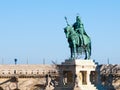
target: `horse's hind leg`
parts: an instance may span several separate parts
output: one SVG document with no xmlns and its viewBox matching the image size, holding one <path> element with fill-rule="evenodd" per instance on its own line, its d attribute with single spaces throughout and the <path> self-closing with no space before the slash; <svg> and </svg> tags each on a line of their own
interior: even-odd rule
<svg viewBox="0 0 120 90">
<path fill-rule="evenodd" d="M 85 58 L 83 59 L 87 59 L 88 58 L 87 55 L 87 51 L 85 49 Z"/>
<path fill-rule="evenodd" d="M 70 47 L 71 57 L 72 58 L 73 58 L 73 54 L 72 47 Z"/>
<path fill-rule="evenodd" d="M 87 49 L 88 52 L 88 59 L 90 59 L 91 53 L 91 47 L 89 43 L 87 48 L 88 50 Z"/>
</svg>

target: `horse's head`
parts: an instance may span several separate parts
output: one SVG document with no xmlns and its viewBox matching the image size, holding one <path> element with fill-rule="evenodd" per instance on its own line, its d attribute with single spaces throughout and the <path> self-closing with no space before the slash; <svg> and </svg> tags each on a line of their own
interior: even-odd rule
<svg viewBox="0 0 120 90">
<path fill-rule="evenodd" d="M 65 35 L 66 33 L 66 38 L 68 38 L 71 33 L 71 31 L 73 28 L 73 27 L 68 25 L 68 27 L 67 25 L 64 29 Z"/>
</svg>

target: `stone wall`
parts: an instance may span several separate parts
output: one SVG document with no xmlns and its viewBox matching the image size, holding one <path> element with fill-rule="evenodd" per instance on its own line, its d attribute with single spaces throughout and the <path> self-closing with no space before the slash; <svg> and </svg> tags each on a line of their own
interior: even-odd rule
<svg viewBox="0 0 120 90">
<path fill-rule="evenodd" d="M 56 73 L 57 71 L 56 66 L 52 65 L 0 65 L 0 76 L 3 76 L 7 75 L 8 76 L 16 74 L 17 75 L 41 75 L 49 73 Z"/>
<path fill-rule="evenodd" d="M 29 65 L 0 65 L 0 90 L 41 90 L 39 89 L 47 90 L 47 88 L 49 88 L 48 90 L 52 90 L 55 86 L 53 85 L 57 85 L 60 79 L 59 69 L 61 66 L 62 65 L 58 65 L 58 67 L 54 65 L 31 65 L 27 64 Z M 99 78 L 95 78 L 96 80 L 94 84 L 96 85 L 99 90 L 120 90 L 120 65 L 98 65 L 96 69 L 97 75 L 95 76 Z M 52 80 L 52 84 L 51 82 Z"/>
<path fill-rule="evenodd" d="M 38 87 L 38 90 L 41 88 L 41 89 L 45 89 L 46 86 L 48 86 L 48 81 L 50 82 L 52 77 L 52 79 L 53 79 L 57 77 L 58 75 L 58 70 L 56 66 L 54 65 L 0 65 L 0 90 L 37 90 Z"/>
<path fill-rule="evenodd" d="M 97 68 L 97 72 L 101 72 L 99 73 L 100 81 L 99 83 L 102 85 L 98 86 L 102 88 L 101 90 L 120 90 L 120 65 L 115 64 L 117 65 L 108 64 L 110 65 L 104 64 L 103 65 L 99 65 Z"/>
</svg>

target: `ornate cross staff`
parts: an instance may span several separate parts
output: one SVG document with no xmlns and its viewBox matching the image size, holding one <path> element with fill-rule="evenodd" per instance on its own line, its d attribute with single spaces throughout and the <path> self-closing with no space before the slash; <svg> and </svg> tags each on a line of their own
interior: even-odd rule
<svg viewBox="0 0 120 90">
<path fill-rule="evenodd" d="M 69 26 L 67 19 L 67 17 L 65 15 L 65 19 L 68 26 Z"/>
</svg>

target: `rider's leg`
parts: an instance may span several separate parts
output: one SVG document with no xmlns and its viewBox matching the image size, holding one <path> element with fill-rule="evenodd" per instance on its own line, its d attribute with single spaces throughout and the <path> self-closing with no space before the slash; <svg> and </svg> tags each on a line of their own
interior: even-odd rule
<svg viewBox="0 0 120 90">
<path fill-rule="evenodd" d="M 83 46 L 83 38 L 80 34 L 81 46 Z"/>
</svg>

